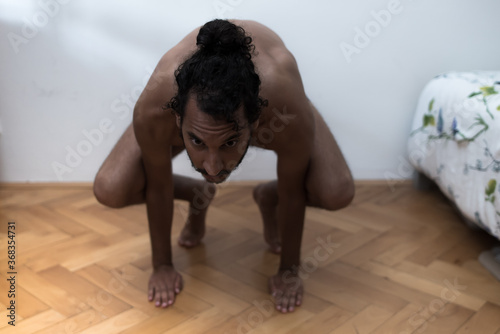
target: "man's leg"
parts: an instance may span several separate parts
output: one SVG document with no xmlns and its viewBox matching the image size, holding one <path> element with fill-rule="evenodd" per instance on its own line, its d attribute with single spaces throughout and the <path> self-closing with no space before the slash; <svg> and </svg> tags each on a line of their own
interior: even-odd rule
<svg viewBox="0 0 500 334">
<path fill-rule="evenodd" d="M 117 208 L 135 204 L 143 203 L 145 198 L 144 188 L 145 186 L 145 174 L 141 156 L 141 151 L 136 139 L 132 125 L 130 125 L 125 131 L 97 173 L 94 183 L 94 193 L 98 201 L 102 204 L 110 207 Z"/>
<path fill-rule="evenodd" d="M 144 203 L 145 199 L 145 173 L 141 157 L 141 151 L 134 134 L 132 124 L 126 130 L 101 167 L 97 174 L 94 184 L 94 194 L 99 202 L 109 207 L 118 208 L 130 205 Z M 174 188 L 174 199 L 187 200 L 190 204 L 189 213 L 186 224 L 179 239 L 180 244 L 187 247 L 195 246 L 200 241 L 204 234 L 205 218 L 208 207 L 215 194 L 215 186 L 207 182 L 173 174 Z M 173 147 L 172 157 L 174 157 L 184 150 L 179 147 Z"/>
<path fill-rule="evenodd" d="M 205 233 L 205 220 L 208 207 L 216 193 L 216 186 L 203 180 L 196 180 L 191 178 L 178 175 L 174 175 L 174 198 L 187 201 L 190 203 L 188 216 L 187 220 L 178 240 L 179 245 L 189 248 L 193 247 L 199 244 Z"/>
<path fill-rule="evenodd" d="M 353 179 L 349 168 L 333 135 L 324 120 L 315 107 L 311 104 L 315 118 L 315 134 L 314 145 L 310 163 L 307 175 L 306 184 L 308 206 L 318 207 L 328 210 L 337 210 L 345 207 L 351 203 L 355 192 Z"/>
<path fill-rule="evenodd" d="M 264 238 L 269 247 L 271 252 L 278 254 L 281 252 L 281 245 L 278 230 L 276 212 L 278 201 L 277 181 L 275 180 L 268 183 L 261 184 L 255 187 L 253 191 L 253 198 L 258 205 L 260 210 L 264 228 Z"/>
<path fill-rule="evenodd" d="M 321 208 L 329 210 L 337 210 L 347 206 L 352 201 L 354 194 L 354 185 L 350 171 L 344 158 L 334 138 L 327 125 L 315 107 L 311 104 L 315 120 L 315 134 L 314 147 L 306 179 L 307 201 L 307 205 Z M 254 189 L 253 194 L 254 198 L 258 205 L 264 222 L 264 234 L 266 242 L 270 245 L 271 251 L 279 254 L 280 248 L 279 236 L 276 215 L 276 210 L 278 202 L 277 180 L 271 182 L 259 185 Z"/>
</svg>

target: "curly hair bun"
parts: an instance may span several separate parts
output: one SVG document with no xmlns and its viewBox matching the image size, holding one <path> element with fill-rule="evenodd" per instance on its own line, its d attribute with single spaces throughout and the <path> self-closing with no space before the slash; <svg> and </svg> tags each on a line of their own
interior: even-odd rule
<svg viewBox="0 0 500 334">
<path fill-rule="evenodd" d="M 246 35 L 244 29 L 226 20 L 217 19 L 207 23 L 201 28 L 197 37 L 197 44 L 201 50 L 210 53 L 240 53 L 250 58 L 253 49 L 252 42 L 252 38 Z"/>
<path fill-rule="evenodd" d="M 236 130 L 240 127 L 236 113 L 239 107 L 243 107 L 247 123 L 251 124 L 258 120 L 263 106 L 267 106 L 267 101 L 262 99 L 259 94 L 261 82 L 251 58 L 255 48 L 252 43 L 252 38 L 247 35 L 244 29 L 228 21 L 219 19 L 206 23 L 199 31 L 197 38 L 198 49 L 178 67 L 175 73 L 175 78 L 178 89 L 176 94 L 166 106 L 181 117 L 181 124 L 185 113 L 185 108 L 191 96 L 195 96 L 198 108 L 215 119 L 225 119 L 228 123 L 233 123 Z"/>
</svg>

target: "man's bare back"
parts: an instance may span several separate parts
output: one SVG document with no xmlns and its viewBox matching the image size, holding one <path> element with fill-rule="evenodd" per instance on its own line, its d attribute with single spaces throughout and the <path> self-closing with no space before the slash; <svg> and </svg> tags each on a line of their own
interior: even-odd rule
<svg viewBox="0 0 500 334">
<path fill-rule="evenodd" d="M 94 189 L 97 198 L 103 204 L 116 207 L 145 202 L 147 206 L 154 270 L 149 283 L 149 299 L 164 307 L 171 305 L 182 288 L 182 277 L 175 269 L 172 262 L 170 233 L 174 198 L 190 201 L 190 216 L 179 238 L 179 244 L 185 247 L 197 246 L 205 232 L 205 213 L 215 193 L 214 183 L 223 182 L 242 160 L 249 144 L 275 151 L 278 157 L 278 180 L 257 186 L 253 194 L 260 209 L 264 224 L 264 237 L 272 252 L 281 254 L 281 261 L 277 274 L 269 279 L 269 288 L 276 301 L 276 308 L 282 312 L 292 311 L 302 302 L 303 288 L 298 272 L 300 264 L 300 249 L 306 205 L 333 210 L 345 207 L 351 201 L 354 193 L 352 178 L 346 163 L 330 131 L 317 111 L 306 97 L 295 59 L 278 36 L 265 26 L 253 21 L 230 21 L 250 35 L 255 49 L 251 54 L 251 63 L 244 57 L 228 64 L 228 68 L 244 62 L 242 72 L 250 70 L 250 78 L 254 78 L 253 65 L 260 81 L 259 97 L 260 107 L 255 107 L 256 119 L 250 120 L 248 98 L 244 96 L 229 116 L 214 116 L 210 114 L 219 105 L 213 104 L 209 109 L 201 106 L 221 96 L 211 96 L 216 89 L 203 82 L 212 80 L 207 77 L 183 99 L 180 93 L 183 77 L 191 78 L 210 65 L 209 57 L 224 57 L 241 47 L 224 42 L 228 31 L 236 28 L 227 21 L 213 21 L 204 25 L 203 35 L 211 41 L 205 45 L 203 41 L 196 45 L 202 31 L 197 28 L 163 56 L 138 101 L 134 111 L 133 127 L 129 127 L 101 168 L 96 177 Z M 171 159 L 182 150 L 186 150 L 195 169 L 201 173 L 207 182 L 190 179 L 172 174 Z M 185 75 L 190 66 L 201 66 L 197 63 L 185 60 L 198 57 L 207 64 L 204 68 Z M 194 190 L 205 195 L 203 208 L 194 204 Z M 229 82 L 239 91 L 246 92 L 239 82 Z M 226 45 L 224 50 L 217 41 L 218 35 Z M 227 96 L 232 95 L 232 90 L 226 90 Z M 191 56 L 196 52 L 202 56 Z"/>
<path fill-rule="evenodd" d="M 244 28 L 247 33 L 252 37 L 255 48 L 255 53 L 252 60 L 261 79 L 261 91 L 260 95 L 269 101 L 269 106 L 263 109 L 259 122 L 259 127 L 254 133 L 254 146 L 277 151 L 279 147 L 294 144 L 287 138 L 296 134 L 293 128 L 285 128 L 281 129 L 276 120 L 276 112 L 287 115 L 288 108 L 293 108 L 297 110 L 293 117 L 300 117 L 294 122 L 308 128 L 305 134 L 309 137 L 313 137 L 314 128 L 313 119 L 313 111 L 305 94 L 300 75 L 294 57 L 285 46 L 282 40 L 273 31 L 261 24 L 254 21 L 245 21 L 233 20 L 234 23 Z M 134 112 L 134 120 L 141 119 L 156 126 L 158 131 L 170 133 L 170 145 L 180 147 L 184 146 L 175 123 L 175 117 L 172 113 L 166 112 L 161 108 L 175 95 L 176 89 L 174 77 L 175 72 L 189 54 L 193 53 L 196 49 L 196 37 L 200 28 L 196 28 L 163 56 L 138 102 Z M 155 122 L 158 118 L 162 118 L 162 122 Z M 281 119 L 287 120 L 291 118 L 285 116 Z M 273 133 L 272 140 L 269 139 L 271 132 Z"/>
</svg>

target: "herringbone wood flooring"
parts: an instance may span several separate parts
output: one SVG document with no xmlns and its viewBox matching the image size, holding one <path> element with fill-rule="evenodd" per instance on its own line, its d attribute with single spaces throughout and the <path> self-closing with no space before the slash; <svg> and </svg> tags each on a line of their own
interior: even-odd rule
<svg viewBox="0 0 500 334">
<path fill-rule="evenodd" d="M 478 254 L 496 241 L 481 231 L 472 231 L 462 223 L 458 215 L 439 192 L 418 192 L 405 182 L 392 190 L 384 183 L 358 182 L 355 203 L 337 213 L 307 208 L 301 271 L 306 291 L 303 305 L 292 314 L 283 315 L 271 310 L 266 279 L 275 272 L 279 257 L 266 251 L 258 209 L 251 199 L 251 187 L 256 183 L 231 183 L 221 186 L 208 214 L 208 230 L 202 245 L 189 251 L 174 245 L 174 263 L 184 277 L 185 287 L 172 307 L 160 310 L 147 301 L 146 292 L 151 269 L 149 236 L 144 204 L 118 210 L 103 207 L 94 200 L 90 185 L 5 185 L 0 188 L 1 213 L 0 278 L 1 333 L 249 333 L 461 333 L 500 333 L 500 284 L 477 261 Z M 16 327 L 9 326 L 6 309 L 9 303 L 7 273 L 7 221 L 16 221 Z M 176 202 L 173 237 L 177 238 L 186 217 L 187 203 Z"/>
</svg>

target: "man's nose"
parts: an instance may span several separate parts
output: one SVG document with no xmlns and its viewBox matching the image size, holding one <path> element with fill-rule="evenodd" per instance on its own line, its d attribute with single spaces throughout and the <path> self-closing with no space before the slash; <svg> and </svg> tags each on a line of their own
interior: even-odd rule
<svg viewBox="0 0 500 334">
<path fill-rule="evenodd" d="M 214 176 L 218 175 L 221 170 L 223 169 L 223 165 L 222 161 L 218 155 L 214 153 L 208 153 L 203 163 L 203 167 L 210 176 Z"/>
</svg>

